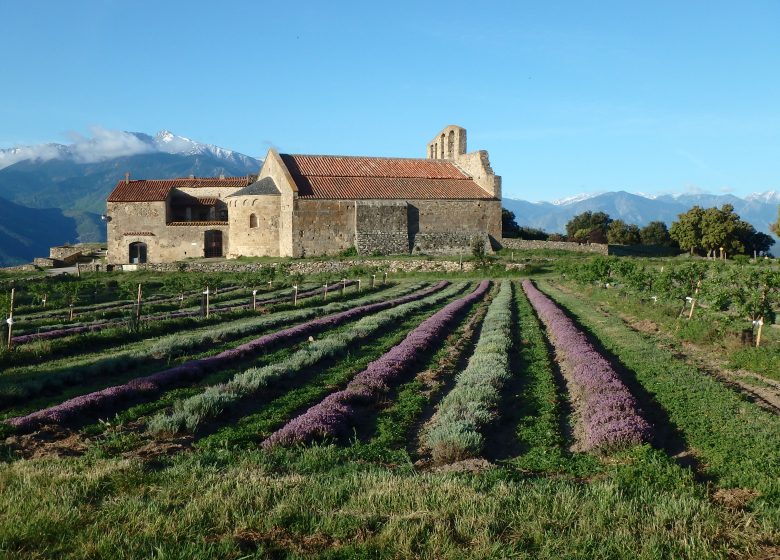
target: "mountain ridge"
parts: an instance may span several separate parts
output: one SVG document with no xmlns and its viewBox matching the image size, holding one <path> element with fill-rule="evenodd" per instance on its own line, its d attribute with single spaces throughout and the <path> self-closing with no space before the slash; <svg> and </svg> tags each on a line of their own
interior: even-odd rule
<svg viewBox="0 0 780 560">
<path fill-rule="evenodd" d="M 658 195 L 653 197 L 622 191 L 614 191 L 597 193 L 590 196 L 578 195 L 554 202 L 529 202 L 521 199 L 503 198 L 503 206 L 515 214 L 518 225 L 542 229 L 551 233 L 556 232 L 563 233 L 567 222 L 575 215 L 586 211 L 599 212 L 606 212 L 610 217 L 643 226 L 652 221 L 661 220 L 669 225 L 677 219 L 678 215 L 685 212 L 695 205 L 704 207 L 721 206 L 725 204 L 733 205 L 735 211 L 741 218 L 750 223 L 759 231 L 772 235 L 769 225 L 777 219 L 778 205 L 780 205 L 780 192 L 771 190 L 763 193 L 753 193 L 743 198 L 730 194 L 687 193 Z"/>
</svg>

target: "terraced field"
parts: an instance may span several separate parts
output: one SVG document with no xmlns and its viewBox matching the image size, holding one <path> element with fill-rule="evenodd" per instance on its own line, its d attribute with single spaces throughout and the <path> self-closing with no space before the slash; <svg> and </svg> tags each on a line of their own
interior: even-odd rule
<svg viewBox="0 0 780 560">
<path fill-rule="evenodd" d="M 0 356 L 0 427 L 4 439 L 0 469 L 0 552 L 7 558 L 768 558 L 780 554 L 780 417 L 745 392 L 702 369 L 559 282 L 510 279 L 456 280 L 409 280 L 367 288 L 350 283 L 326 294 L 320 284 L 301 285 L 294 306 L 288 284 L 267 292 L 252 305 L 245 290 L 229 287 L 215 300 L 210 318 L 173 296 L 145 303 L 143 324 L 126 324 L 127 299 L 81 307 L 73 322 L 49 311 L 21 313 L 15 347 Z"/>
</svg>

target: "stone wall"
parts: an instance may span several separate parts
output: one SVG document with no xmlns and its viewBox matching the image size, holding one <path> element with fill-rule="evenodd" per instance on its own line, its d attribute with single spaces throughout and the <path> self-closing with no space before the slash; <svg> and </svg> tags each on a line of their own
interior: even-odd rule
<svg viewBox="0 0 780 560">
<path fill-rule="evenodd" d="M 361 200 L 355 202 L 356 222 L 355 243 L 358 253 L 367 255 L 374 254 L 390 255 L 395 254 L 408 254 L 410 250 L 408 218 L 409 205 L 406 201 L 388 200 Z"/>
<path fill-rule="evenodd" d="M 225 254 L 230 258 L 236 258 L 242 256 L 280 256 L 279 231 L 280 209 L 281 196 L 267 194 L 233 197 L 228 200 L 230 239 L 230 251 Z M 254 214 L 255 220 L 255 227 L 251 227 L 251 218 Z"/>
<path fill-rule="evenodd" d="M 372 233 L 356 232 L 356 248 L 358 253 L 362 255 L 397 255 L 409 253 L 409 236 L 407 232 L 393 233 Z"/>
<path fill-rule="evenodd" d="M 282 265 L 290 274 L 300 274 L 335 273 L 351 269 L 358 266 L 389 273 L 404 272 L 439 272 L 444 273 L 469 272 L 474 270 L 475 266 L 473 262 L 461 262 L 453 260 L 401 259 L 396 260 L 388 259 L 374 259 L 356 260 L 343 259 L 318 261 L 310 260 L 303 260 Z M 199 272 L 255 272 L 280 266 L 278 263 L 244 263 L 225 261 L 218 262 L 168 263 L 150 263 L 139 265 L 132 265 L 132 270 L 147 270 L 161 272 L 179 272 L 183 270 Z M 516 269 L 522 265 L 507 265 Z M 129 271 L 131 265 L 127 265 Z"/>
<path fill-rule="evenodd" d="M 496 239 L 500 239 L 501 231 L 501 202 L 497 200 L 411 200 L 410 205 L 409 220 L 409 229 L 413 247 L 417 244 L 416 239 L 417 234 L 445 234 L 464 238 L 486 233 Z"/>
<path fill-rule="evenodd" d="M 294 222 L 293 213 L 295 208 L 297 196 L 297 187 L 277 151 L 272 148 L 268 152 L 257 180 L 270 177 L 281 193 L 279 223 L 279 256 L 288 257 L 295 255 L 293 232 Z"/>
<path fill-rule="evenodd" d="M 216 222 L 205 225 L 166 225 L 166 201 L 125 203 L 109 202 L 106 209 L 111 219 L 108 224 L 108 240 L 107 263 L 112 264 L 120 264 L 129 263 L 129 247 L 131 243 L 138 242 L 145 243 L 147 247 L 147 261 L 153 263 L 166 262 L 203 257 L 205 249 L 205 232 L 211 230 L 222 231 L 223 254 L 229 254 L 229 228 L 226 222 Z"/>
<path fill-rule="evenodd" d="M 51 268 L 55 267 L 58 263 L 58 261 L 54 259 L 50 258 L 37 257 L 33 261 L 32 265 L 36 267 L 43 268 Z"/>
<path fill-rule="evenodd" d="M 49 259 L 52 259 L 56 261 L 60 261 L 66 264 L 72 264 L 77 262 L 83 251 L 83 248 L 74 246 L 58 246 L 56 247 L 51 247 L 50 252 Z"/>
<path fill-rule="evenodd" d="M 355 246 L 355 201 L 344 200 L 297 199 L 295 203 L 295 211 L 293 215 L 293 256 L 300 257 L 334 255 Z"/>
<path fill-rule="evenodd" d="M 471 245 L 473 237 L 481 237 L 485 245 L 485 249 L 488 254 L 492 252 L 488 235 L 475 233 L 471 234 L 446 233 L 442 232 L 418 233 L 414 239 L 413 254 L 420 253 L 434 255 L 463 255 L 470 256 L 472 252 Z"/>
<path fill-rule="evenodd" d="M 609 246 L 605 244 L 582 244 L 574 242 L 543 241 L 541 240 L 525 240 L 510 238 L 502 238 L 500 241 L 502 248 L 520 250 L 537 250 L 541 249 L 552 250 L 559 250 L 590 253 L 595 253 L 605 255 L 609 255 Z"/>
</svg>

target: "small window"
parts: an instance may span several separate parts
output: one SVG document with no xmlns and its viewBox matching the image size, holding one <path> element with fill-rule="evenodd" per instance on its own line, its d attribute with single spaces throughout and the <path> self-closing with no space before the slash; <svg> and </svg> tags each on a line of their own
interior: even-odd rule
<svg viewBox="0 0 780 560">
<path fill-rule="evenodd" d="M 256 228 L 257 226 L 257 218 L 255 214 L 253 213 L 254 214 L 250 214 L 249 225 L 250 228 Z"/>
</svg>

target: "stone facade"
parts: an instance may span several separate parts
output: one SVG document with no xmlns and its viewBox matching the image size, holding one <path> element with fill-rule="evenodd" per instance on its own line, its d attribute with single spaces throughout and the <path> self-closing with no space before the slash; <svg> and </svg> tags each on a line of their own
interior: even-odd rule
<svg viewBox="0 0 780 560">
<path fill-rule="evenodd" d="M 64 246 L 51 247 L 50 252 L 49 259 L 66 264 L 72 264 L 78 261 L 84 250 L 82 247 L 73 246 L 69 246 Z"/>
<path fill-rule="evenodd" d="M 214 256 L 234 258 L 242 256 L 307 257 L 339 254 L 354 247 L 361 254 L 386 254 L 419 252 L 431 254 L 467 254 L 473 237 L 484 237 L 487 248 L 501 237 L 501 178 L 494 174 L 485 151 L 466 153 L 466 129 L 449 125 L 429 145 L 428 158 L 351 158 L 347 156 L 296 156 L 269 150 L 258 176 L 241 183 L 240 178 L 120 181 L 107 202 L 108 238 L 107 263 L 161 263 Z"/>
</svg>

